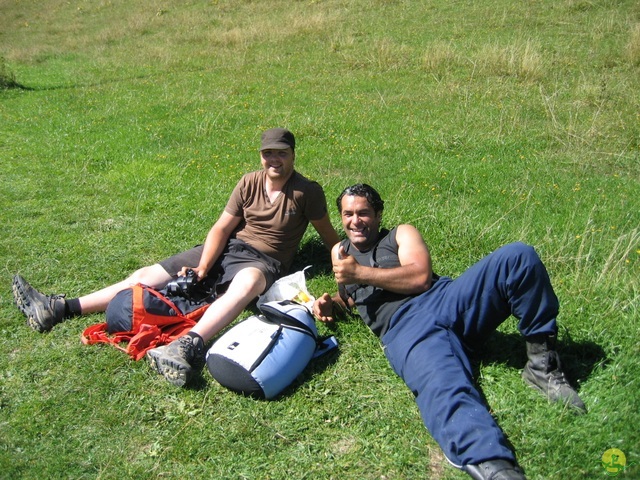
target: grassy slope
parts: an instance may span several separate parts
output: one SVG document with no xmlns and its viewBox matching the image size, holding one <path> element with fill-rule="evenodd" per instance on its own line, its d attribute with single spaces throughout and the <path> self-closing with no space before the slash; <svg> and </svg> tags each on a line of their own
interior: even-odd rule
<svg viewBox="0 0 640 480">
<path fill-rule="evenodd" d="M 0 0 L 0 54 L 22 88 L 0 91 L 0 217 L 5 228 L 0 245 L 4 281 L 0 293 L 0 477 L 47 477 L 388 478 L 465 478 L 449 467 L 423 427 L 409 393 L 391 372 L 375 340 L 356 319 L 338 326 L 341 354 L 316 364 L 296 387 L 276 402 L 256 402 L 227 393 L 206 376 L 196 390 L 176 391 L 141 363 L 134 363 L 113 349 L 82 346 L 77 338 L 83 326 L 102 320 L 101 314 L 59 326 L 46 336 L 30 332 L 11 303 L 10 276 L 18 271 L 45 290 L 81 294 L 119 279 L 128 272 L 202 240 L 239 175 L 258 166 L 255 148 L 260 130 L 275 125 L 289 126 L 299 138 L 298 169 L 325 185 L 330 202 L 346 184 L 364 180 L 376 186 L 387 200 L 386 223 L 410 222 L 423 230 L 438 272 L 454 275 L 502 243 L 520 239 L 536 246 L 549 268 L 563 306 L 560 324 L 567 369 L 578 382 L 591 414 L 577 419 L 539 400 L 518 378 L 525 357 L 512 323 L 507 323 L 477 363 L 482 390 L 531 478 L 602 478 L 601 455 L 614 446 L 638 464 L 638 360 L 639 167 L 640 135 L 637 34 L 640 10 L 634 2 L 539 1 L 524 3 L 504 0 L 476 4 L 396 1 L 352 2 L 183 2 L 180 7 L 164 2 L 23 2 Z M 325 258 L 318 259 L 315 234 L 310 233 L 299 265 L 314 263 L 313 294 L 333 288 Z M 625 475 L 638 476 L 637 464 Z"/>
</svg>

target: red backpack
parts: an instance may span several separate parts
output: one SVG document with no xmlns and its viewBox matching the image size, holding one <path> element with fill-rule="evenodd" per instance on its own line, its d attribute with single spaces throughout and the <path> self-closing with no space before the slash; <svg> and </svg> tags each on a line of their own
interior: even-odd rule
<svg viewBox="0 0 640 480">
<path fill-rule="evenodd" d="M 107 321 L 87 327 L 83 332 L 81 337 L 83 344 L 108 343 L 125 352 L 135 360 L 142 359 L 148 350 L 166 344 L 187 333 L 202 316 L 211 304 L 211 300 L 197 302 L 180 297 L 169 297 L 164 293 L 142 284 L 137 284 L 118 293 L 110 302 L 105 313 Z M 120 345 L 127 342 L 126 346 Z"/>
</svg>

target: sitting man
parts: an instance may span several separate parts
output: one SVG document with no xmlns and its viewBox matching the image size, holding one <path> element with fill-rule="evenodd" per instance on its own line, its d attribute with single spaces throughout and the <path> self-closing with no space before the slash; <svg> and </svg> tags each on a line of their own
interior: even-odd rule
<svg viewBox="0 0 640 480">
<path fill-rule="evenodd" d="M 193 372 L 204 365 L 204 345 L 243 311 L 253 299 L 268 289 L 276 279 L 288 271 L 309 222 L 315 227 L 328 250 L 340 240 L 329 219 L 324 192 L 320 185 L 307 179 L 294 170 L 295 150 L 295 137 L 289 130 L 274 128 L 262 133 L 260 153 L 262 169 L 243 176 L 235 187 L 224 210 L 209 232 L 204 244 L 169 258 L 157 264 L 139 269 L 126 279 L 96 292 L 78 298 L 65 300 L 63 295 L 45 295 L 37 291 L 19 275 L 14 276 L 13 291 L 16 304 L 28 319 L 28 324 L 37 331 L 44 332 L 66 319 L 77 315 L 104 311 L 111 300 L 118 292 L 136 283 L 140 283 L 159 289 L 191 267 L 201 281 L 210 272 L 217 274 L 217 298 L 197 324 L 184 336 L 167 345 L 149 351 L 147 355 L 155 369 L 174 385 L 183 386 L 191 379 Z"/>
<path fill-rule="evenodd" d="M 522 375 L 525 381 L 539 390 L 551 400 L 563 402 L 580 413 L 586 411 L 584 404 L 566 380 L 554 347 L 557 331 L 556 320 L 559 304 L 544 266 L 533 248 L 520 243 L 509 244 L 488 255 L 454 280 L 433 274 L 429 251 L 420 233 L 412 225 L 402 224 L 390 230 L 380 228 L 384 203 L 377 191 L 368 185 L 359 184 L 345 189 L 336 201 L 347 238 L 332 248 L 332 261 L 339 292 L 333 296 L 325 293 L 314 302 L 314 315 L 321 321 L 334 321 L 334 307 L 349 308 L 356 306 L 362 319 L 381 340 L 386 355 L 392 367 L 414 394 L 424 422 L 450 462 L 476 479 L 524 479 L 523 475 L 502 431 L 488 410 L 474 384 L 468 351 L 478 347 L 511 314 L 519 320 L 518 327 L 526 341 L 528 360 Z"/>
</svg>

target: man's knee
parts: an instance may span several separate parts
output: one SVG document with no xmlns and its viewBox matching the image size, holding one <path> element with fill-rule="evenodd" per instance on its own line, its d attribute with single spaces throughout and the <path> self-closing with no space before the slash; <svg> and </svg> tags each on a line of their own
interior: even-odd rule
<svg viewBox="0 0 640 480">
<path fill-rule="evenodd" d="M 260 269 L 253 267 L 249 267 L 241 270 L 237 273 L 229 286 L 229 290 L 234 290 L 254 293 L 256 295 L 262 294 L 266 288 L 266 276 Z"/>
<path fill-rule="evenodd" d="M 541 260 L 536 251 L 533 247 L 522 242 L 513 242 L 502 247 L 499 251 L 506 257 L 518 259 L 521 263 L 530 265 L 533 264 L 541 263 Z"/>
<path fill-rule="evenodd" d="M 163 267 L 158 264 L 154 264 L 154 265 L 142 267 L 134 272 L 127 278 L 126 282 L 130 284 L 135 284 L 140 283 L 151 286 L 156 286 L 160 283 L 167 283 L 172 277 L 169 273 L 165 271 Z"/>
</svg>

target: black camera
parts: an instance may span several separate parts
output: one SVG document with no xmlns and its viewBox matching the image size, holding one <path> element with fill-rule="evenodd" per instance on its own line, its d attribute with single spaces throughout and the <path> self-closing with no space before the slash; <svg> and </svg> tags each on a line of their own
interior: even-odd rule
<svg viewBox="0 0 640 480">
<path fill-rule="evenodd" d="M 166 291 L 168 295 L 180 296 L 186 298 L 191 298 L 199 289 L 197 273 L 192 269 L 188 269 L 185 276 L 179 276 L 174 280 L 168 283 L 166 287 Z"/>
</svg>

